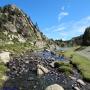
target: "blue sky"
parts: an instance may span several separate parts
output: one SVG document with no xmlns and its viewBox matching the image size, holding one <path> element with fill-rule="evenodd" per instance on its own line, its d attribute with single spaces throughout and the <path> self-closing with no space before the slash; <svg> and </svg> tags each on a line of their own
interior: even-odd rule
<svg viewBox="0 0 90 90">
<path fill-rule="evenodd" d="M 29 16 L 30 16 L 32 20 L 34 23 L 37 22 L 40 29 L 47 37 L 55 39 L 60 39 L 62 38 L 63 40 L 67 40 L 72 38 L 73 37 L 80 35 L 84 33 L 86 27 L 90 26 L 90 0 L 0 0 L 0 6 L 3 6 L 7 4 L 14 4 L 21 9 Z"/>
</svg>

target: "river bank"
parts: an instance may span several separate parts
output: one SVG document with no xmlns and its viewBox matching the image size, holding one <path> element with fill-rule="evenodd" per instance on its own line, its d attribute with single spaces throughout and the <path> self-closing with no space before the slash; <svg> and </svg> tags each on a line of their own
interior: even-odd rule
<svg viewBox="0 0 90 90">
<path fill-rule="evenodd" d="M 7 72 L 7 76 L 9 77 L 7 81 L 4 83 L 3 88 L 0 90 L 4 90 L 2 89 L 4 88 L 8 87 L 9 89 L 12 88 L 17 88 L 14 90 L 44 90 L 49 86 L 53 84 L 57 84 L 63 87 L 64 89 L 65 90 L 75 90 L 75 87 L 79 87 L 80 90 L 90 90 L 90 84 L 85 82 L 85 85 L 82 85 L 77 82 L 78 79 L 81 79 L 81 77 L 77 71 L 78 70 L 74 70 L 74 74 L 70 76 L 68 76 L 65 74 L 61 72 L 58 72 L 57 68 L 52 68 L 50 64 L 55 61 L 59 59 L 56 55 L 55 55 L 49 51 L 43 51 L 41 52 L 26 52 L 25 54 L 18 57 L 14 57 L 7 65 L 9 71 Z M 41 65 L 49 70 L 49 72 L 40 76 L 37 76 L 37 66 L 38 64 Z M 74 77 L 77 79 L 72 79 L 72 77 Z M 67 61 L 66 59 L 65 62 Z"/>
</svg>

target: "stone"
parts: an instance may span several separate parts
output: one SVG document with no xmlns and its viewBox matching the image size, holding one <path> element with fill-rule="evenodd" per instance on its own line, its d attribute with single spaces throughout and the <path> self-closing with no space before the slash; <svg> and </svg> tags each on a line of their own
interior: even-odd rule
<svg viewBox="0 0 90 90">
<path fill-rule="evenodd" d="M 49 70 L 41 65 L 38 64 L 37 67 L 43 71 L 44 73 L 48 73 L 49 71 Z"/>
<path fill-rule="evenodd" d="M 65 89 L 61 86 L 57 84 L 54 84 L 49 86 L 44 90 L 63 90 Z"/>
<path fill-rule="evenodd" d="M 77 87 L 73 87 L 74 89 L 75 90 L 81 90 Z"/>
<path fill-rule="evenodd" d="M 7 81 L 9 77 L 4 75 L 3 75 L 1 79 L 5 81 Z"/>
<path fill-rule="evenodd" d="M 18 35 L 18 41 L 21 43 L 25 43 L 27 41 L 20 35 Z"/>
<path fill-rule="evenodd" d="M 28 80 L 29 81 L 31 81 L 35 79 L 33 77 L 29 77 Z"/>
<path fill-rule="evenodd" d="M 1 62 L 5 63 L 5 64 L 10 61 L 10 52 L 4 52 L 0 53 L 0 58 Z"/>
<path fill-rule="evenodd" d="M 84 81 L 80 79 L 78 79 L 77 82 L 82 85 L 85 86 L 86 85 Z"/>
<path fill-rule="evenodd" d="M 39 75 L 40 76 L 44 74 L 44 72 L 40 69 L 38 67 L 37 71 L 37 75 Z"/>
<path fill-rule="evenodd" d="M 30 63 L 28 62 L 30 61 L 25 61 L 26 64 Z"/>
<path fill-rule="evenodd" d="M 68 76 L 71 78 L 69 79 L 76 80 L 76 77 Z"/>
<path fill-rule="evenodd" d="M 54 67 L 54 62 L 53 62 L 51 63 L 50 64 L 50 65 L 53 69 Z"/>
<path fill-rule="evenodd" d="M 54 63 L 57 61 L 52 61 L 54 62 L 50 63 L 50 66 L 54 68 Z"/>
</svg>

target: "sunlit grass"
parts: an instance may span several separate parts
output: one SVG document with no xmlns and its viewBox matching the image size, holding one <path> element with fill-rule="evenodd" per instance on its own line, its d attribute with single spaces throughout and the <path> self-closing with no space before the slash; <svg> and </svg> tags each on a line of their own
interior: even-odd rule
<svg viewBox="0 0 90 90">
<path fill-rule="evenodd" d="M 88 81 L 90 81 L 90 60 L 88 60 L 88 59 L 77 54 L 74 54 L 72 61 L 71 59 L 72 64 L 76 65 L 77 68 L 80 72 L 83 78 L 84 79 Z"/>
<path fill-rule="evenodd" d="M 0 63 L 0 87 L 2 87 L 4 82 L 4 80 L 2 80 L 3 74 L 4 76 L 7 69 L 3 63 Z"/>
<path fill-rule="evenodd" d="M 73 71 L 72 67 L 68 66 L 60 66 L 58 70 L 61 72 L 63 72 L 68 75 L 73 73 Z"/>
<path fill-rule="evenodd" d="M 58 62 L 55 62 L 54 67 L 57 68 L 58 68 L 59 72 L 62 72 L 68 75 L 72 73 L 73 73 L 72 66 L 73 65 L 70 65 L 69 61 L 68 63 L 61 61 Z"/>
<path fill-rule="evenodd" d="M 84 80 L 89 81 L 90 81 L 90 60 L 89 60 L 86 58 L 75 53 L 75 50 L 80 47 L 75 47 L 73 48 L 72 48 L 65 52 L 65 56 L 68 57 L 72 57 L 71 62 L 80 72 Z M 82 48 L 82 47 L 81 46 L 81 48 Z"/>
<path fill-rule="evenodd" d="M 72 57 L 70 56 L 74 55 L 76 49 L 81 47 L 79 46 L 75 46 L 77 47 L 73 47 L 65 51 L 65 53 L 64 53 L 66 57 Z"/>
</svg>

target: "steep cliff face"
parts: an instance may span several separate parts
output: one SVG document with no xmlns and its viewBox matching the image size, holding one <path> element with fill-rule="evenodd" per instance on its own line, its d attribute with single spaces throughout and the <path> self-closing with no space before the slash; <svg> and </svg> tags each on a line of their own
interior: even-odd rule
<svg viewBox="0 0 90 90">
<path fill-rule="evenodd" d="M 0 7 L 0 45 L 4 45 L 2 46 L 10 44 L 11 46 L 11 44 L 13 45 L 17 43 L 28 44 L 28 43 L 34 45 L 38 46 L 38 42 L 42 43 L 42 47 L 43 46 L 46 44 L 47 40 L 46 36 L 41 32 L 40 31 L 37 25 L 33 24 L 32 19 L 31 21 L 30 17 L 27 16 L 22 10 L 18 8 L 14 5 L 7 5 L 3 7 Z"/>
</svg>

